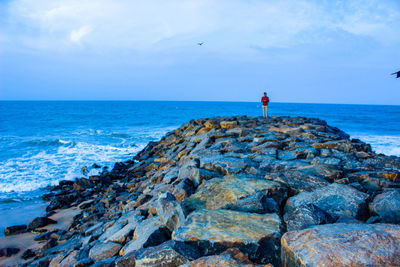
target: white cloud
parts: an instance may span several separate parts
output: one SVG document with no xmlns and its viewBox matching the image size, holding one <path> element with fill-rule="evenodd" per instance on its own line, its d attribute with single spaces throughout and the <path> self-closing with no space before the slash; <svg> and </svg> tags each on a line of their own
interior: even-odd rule
<svg viewBox="0 0 400 267">
<path fill-rule="evenodd" d="M 128 49 L 144 51 L 153 51 L 190 46 L 199 40 L 211 44 L 204 49 L 215 50 L 219 52 L 237 52 L 253 46 L 268 48 L 275 47 L 286 47 L 304 43 L 314 42 L 324 36 L 319 32 L 342 31 L 352 35 L 369 37 L 380 42 L 400 42 L 400 17 L 399 6 L 389 1 L 370 0 L 340 1 L 286 0 L 279 1 L 265 0 L 193 0 L 189 1 L 179 0 L 148 0 L 144 1 L 112 0 L 13 0 L 7 7 L 7 18 L 4 27 L 8 28 L 7 35 L 16 42 L 41 49 L 56 48 L 67 48 L 73 44 L 80 43 L 84 39 L 83 45 L 95 50 L 114 49 Z"/>
<path fill-rule="evenodd" d="M 76 30 L 71 31 L 70 36 L 70 40 L 75 43 L 80 43 L 81 39 L 89 33 L 90 33 L 92 29 L 91 28 L 90 26 L 86 25 L 87 26 L 83 26 Z"/>
</svg>

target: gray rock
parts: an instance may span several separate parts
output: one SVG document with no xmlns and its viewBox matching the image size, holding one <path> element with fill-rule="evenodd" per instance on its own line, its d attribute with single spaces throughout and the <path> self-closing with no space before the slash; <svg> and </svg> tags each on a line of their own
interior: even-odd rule
<svg viewBox="0 0 400 267">
<path fill-rule="evenodd" d="M 295 195 L 302 192 L 312 191 L 319 188 L 329 185 L 329 183 L 324 179 L 319 177 L 307 175 L 297 170 L 289 170 L 285 169 L 281 171 L 279 170 L 266 174 L 265 177 L 268 180 L 278 182 L 286 186 L 290 190 L 292 195 Z"/>
<path fill-rule="evenodd" d="M 7 236 L 14 235 L 26 232 L 27 230 L 27 226 L 25 225 L 16 225 L 14 226 L 6 227 L 4 231 L 4 235 Z"/>
<path fill-rule="evenodd" d="M 29 223 L 28 228 L 32 230 L 34 230 L 34 229 L 46 226 L 50 224 L 57 224 L 57 221 L 51 219 L 47 217 L 38 217 Z"/>
<path fill-rule="evenodd" d="M 132 215 L 134 216 L 130 217 L 130 222 L 118 231 L 111 235 L 107 240 L 108 241 L 119 243 L 121 243 L 121 244 L 125 242 L 128 236 L 132 235 L 138 224 L 142 221 L 143 217 L 139 215 Z"/>
<path fill-rule="evenodd" d="M 123 228 L 127 223 L 127 221 L 120 221 L 122 222 L 117 221 L 110 227 L 105 230 L 105 231 L 99 238 L 100 241 L 104 241 L 108 239 Z"/>
<path fill-rule="evenodd" d="M 94 260 L 97 261 L 108 259 L 116 255 L 120 250 L 122 246 L 120 244 L 112 242 L 108 242 L 106 243 L 99 243 L 90 249 L 89 253 L 89 257 Z"/>
<path fill-rule="evenodd" d="M 218 209 L 224 207 L 229 204 L 252 195 L 258 192 L 262 192 L 272 198 L 278 203 L 280 204 L 286 196 L 286 188 L 277 182 L 269 181 L 261 179 L 257 179 L 251 176 L 227 176 L 223 178 L 215 178 L 208 181 L 200 186 L 195 194 L 185 200 L 182 204 L 186 213 L 194 210 L 207 209 Z"/>
<path fill-rule="evenodd" d="M 257 192 L 257 193 L 228 204 L 221 208 L 226 209 L 247 212 L 258 213 L 262 214 L 269 213 L 275 213 L 279 212 L 279 206 L 273 198 L 269 198 L 264 192 Z"/>
<path fill-rule="evenodd" d="M 185 256 L 180 254 L 172 247 L 170 242 L 166 242 L 162 244 L 154 247 L 150 247 L 140 250 L 136 254 L 135 259 L 135 267 L 148 267 L 155 266 L 172 267 L 179 266 L 189 261 Z"/>
<path fill-rule="evenodd" d="M 121 255 L 125 255 L 131 252 L 139 250 L 139 249 L 158 245 L 170 239 L 171 237 L 171 233 L 167 227 L 163 223 L 160 217 L 156 216 L 157 217 L 152 217 L 143 221 L 137 226 L 135 231 L 133 240 L 127 243 L 122 249 L 120 253 Z"/>
<path fill-rule="evenodd" d="M 169 193 L 160 193 L 158 198 L 155 204 L 156 211 L 163 223 L 172 232 L 175 228 L 180 226 L 185 220 L 185 217 L 181 205 L 178 203 L 173 195 Z"/>
<path fill-rule="evenodd" d="M 291 214 L 295 212 L 296 207 L 309 204 L 312 204 L 327 213 L 335 219 L 342 217 L 356 218 L 362 220 L 366 219 L 368 213 L 366 201 L 368 197 L 368 195 L 357 190 L 347 185 L 334 183 L 330 185 L 310 192 L 304 192 L 288 199 L 285 206 L 285 213 L 290 219 L 296 216 Z"/>
<path fill-rule="evenodd" d="M 400 247 L 400 226 L 391 224 L 373 224 L 351 223 L 340 223 L 315 226 L 304 230 L 288 232 L 282 237 L 282 266 L 289 266 L 374 266 L 400 266 L 400 259 L 399 255 Z"/>
<path fill-rule="evenodd" d="M 285 222 L 287 227 L 287 231 L 301 230 L 307 228 L 311 226 L 323 224 L 331 223 L 335 222 L 335 219 L 327 213 L 319 208 L 313 204 L 306 204 L 297 206 L 288 213 L 285 214 L 283 218 Z"/>
<path fill-rule="evenodd" d="M 271 262 L 275 264 L 279 263 L 281 228 L 281 222 L 278 215 L 274 214 L 268 214 L 262 215 L 258 214 L 234 211 L 221 210 L 202 210 L 194 212 L 190 214 L 184 224 L 173 232 L 172 238 L 174 240 L 197 248 L 202 256 L 220 253 L 228 248 L 234 247 L 238 248 L 252 260 L 261 263 Z"/>
<path fill-rule="evenodd" d="M 400 223 L 400 191 L 388 191 L 383 193 L 376 196 L 373 201 L 369 204 L 369 208 L 372 215 L 380 216 L 380 222 L 390 223 L 394 223 L 396 224 Z"/>
</svg>

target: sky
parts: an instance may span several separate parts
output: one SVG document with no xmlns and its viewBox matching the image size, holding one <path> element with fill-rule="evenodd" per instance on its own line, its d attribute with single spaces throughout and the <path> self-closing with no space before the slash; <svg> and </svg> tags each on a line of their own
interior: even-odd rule
<svg viewBox="0 0 400 267">
<path fill-rule="evenodd" d="M 400 105 L 400 80 L 389 74 L 400 70 L 400 0 L 279 0 L 149 0 L 0 0 L 0 100 L 131 100 L 258 101 L 265 90 L 273 102 L 367 104 Z"/>
</svg>

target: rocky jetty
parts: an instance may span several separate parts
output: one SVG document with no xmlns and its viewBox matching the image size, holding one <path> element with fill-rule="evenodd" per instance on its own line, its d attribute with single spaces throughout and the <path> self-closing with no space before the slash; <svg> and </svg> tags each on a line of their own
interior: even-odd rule
<svg viewBox="0 0 400 267">
<path fill-rule="evenodd" d="M 42 197 L 49 202 L 46 216 L 34 219 L 28 226 L 20 225 L 7 228 L 0 249 L 0 265 L 11 266 L 233 266 L 400 266 L 400 158 L 374 153 L 369 145 L 357 139 L 350 139 L 347 134 L 321 120 L 298 117 L 251 118 L 242 116 L 193 120 L 165 136 L 158 142 L 151 142 L 131 160 L 114 164 L 113 170 L 104 169 L 99 175 L 78 178 L 74 181 L 63 181 Z M 23 236 L 25 241 L 17 243 Z"/>
</svg>

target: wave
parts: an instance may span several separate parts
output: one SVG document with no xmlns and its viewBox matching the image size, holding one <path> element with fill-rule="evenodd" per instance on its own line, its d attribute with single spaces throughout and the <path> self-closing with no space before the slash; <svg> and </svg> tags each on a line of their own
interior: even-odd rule
<svg viewBox="0 0 400 267">
<path fill-rule="evenodd" d="M 128 160 L 146 146 L 147 142 L 159 139 L 168 132 L 176 128 L 174 125 L 170 127 L 138 127 L 130 129 L 125 133 L 118 131 L 106 131 L 89 129 L 79 132 L 72 133 L 73 138 L 80 141 L 72 141 L 68 138 L 48 138 L 44 137 L 40 139 L 20 140 L 25 146 L 21 154 L 0 161 L 0 194 L 0 199 L 5 195 L 9 195 L 16 192 L 30 192 L 51 185 L 55 185 L 61 180 L 72 180 L 77 177 L 82 177 L 81 170 L 83 166 L 91 166 L 94 162 L 102 166 L 112 167 L 116 162 Z M 90 134 L 99 136 L 118 137 L 117 139 L 87 138 Z M 99 169 L 91 169 L 88 175 L 93 175 L 100 171 Z M 34 146 L 36 149 L 27 149 L 26 146 Z"/>
<path fill-rule="evenodd" d="M 376 153 L 380 153 L 391 156 L 400 156 L 400 136 L 382 135 L 372 135 L 360 134 L 356 133 L 351 135 L 353 139 L 354 138 L 357 138 L 367 143 L 371 144 L 372 148 Z"/>
<path fill-rule="evenodd" d="M 64 140 L 60 139 L 38 139 L 36 140 L 23 141 L 22 143 L 26 145 L 30 145 L 37 146 L 35 145 L 42 146 L 50 146 L 65 145 L 69 145 L 74 143 L 71 141 Z"/>
<path fill-rule="evenodd" d="M 70 180 L 81 176 L 81 168 L 84 166 L 90 166 L 95 162 L 103 166 L 107 166 L 112 167 L 115 162 L 120 161 L 127 160 L 145 146 L 145 144 L 134 146 L 126 146 L 98 145 L 81 142 L 79 142 L 72 146 L 60 146 L 55 152 L 48 150 L 43 150 L 37 153 L 28 152 L 22 156 L 6 160 L 0 166 L 0 192 L 20 192 L 31 191 L 51 185 L 55 185 L 61 180 Z M 89 175 L 95 174 L 100 170 L 93 170 Z"/>
</svg>

